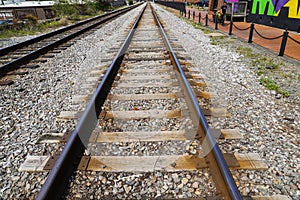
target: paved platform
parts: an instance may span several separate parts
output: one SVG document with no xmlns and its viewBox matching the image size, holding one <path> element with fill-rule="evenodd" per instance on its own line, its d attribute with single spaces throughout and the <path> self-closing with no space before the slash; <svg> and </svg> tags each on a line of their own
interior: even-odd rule
<svg viewBox="0 0 300 200">
<path fill-rule="evenodd" d="M 281 46 L 282 38 L 277 39 L 273 40 L 268 40 L 261 37 L 254 31 L 253 34 L 253 40 L 252 38 L 253 43 L 257 44 L 273 51 L 278 54 Z M 274 38 L 278 36 L 282 35 L 285 30 L 262 25 L 258 24 L 255 24 L 255 28 L 259 34 L 267 38 Z M 288 38 L 285 50 L 284 55 L 295 59 L 300 61 L 300 44 L 296 42 L 289 38 Z M 251 23 L 247 22 L 234 22 L 235 28 L 233 25 L 232 34 L 248 41 L 250 29 L 242 31 L 237 29 L 245 29 L 250 27 Z M 207 11 L 201 11 L 194 9 L 187 8 L 187 13 L 189 9 L 191 14 L 190 16 L 192 20 L 193 15 L 192 14 L 195 10 L 195 16 L 194 21 L 198 22 L 199 18 L 199 12 L 201 12 L 201 18 L 204 18 L 205 18 Z M 230 21 L 225 21 L 225 25 L 218 24 L 218 29 L 228 34 L 229 32 L 229 25 Z M 300 42 L 300 33 L 293 32 L 289 31 L 289 36 L 296 40 L 296 41 Z M 211 14 L 208 15 L 209 19 L 208 22 L 208 26 L 215 28 L 215 23 L 211 21 L 213 18 Z M 201 23 L 205 25 L 205 20 L 201 19 Z"/>
</svg>

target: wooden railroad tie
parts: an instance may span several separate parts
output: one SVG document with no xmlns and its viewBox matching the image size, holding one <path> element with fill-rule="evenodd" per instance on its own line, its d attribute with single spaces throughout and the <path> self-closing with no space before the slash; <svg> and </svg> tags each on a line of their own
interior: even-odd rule
<svg viewBox="0 0 300 200">
<path fill-rule="evenodd" d="M 131 84 L 125 83 L 113 83 L 113 87 L 117 87 L 122 88 L 120 87 L 127 88 L 131 88 L 146 87 L 150 88 L 155 87 L 176 87 L 180 85 L 178 84 L 180 83 L 171 81 L 169 82 L 163 82 L 165 83 L 160 82 L 150 83 L 152 84 L 141 82 L 143 83 L 129 83 Z"/>
<path fill-rule="evenodd" d="M 208 167 L 206 163 L 205 158 L 194 155 L 174 155 L 176 156 L 167 155 L 165 156 L 84 156 L 81 160 L 78 170 L 104 171 L 119 172 L 137 172 L 135 171 L 146 172 L 160 170 L 172 172 L 173 171 L 192 171 L 202 169 Z M 263 170 L 268 169 L 268 167 L 264 160 L 260 158 L 259 154 L 255 153 L 242 154 L 237 153 L 233 154 L 223 154 L 228 165 L 232 169 L 240 169 Z M 19 171 L 26 171 L 30 172 L 45 171 L 51 170 L 58 156 L 33 156 L 29 155 L 19 168 Z"/>
<path fill-rule="evenodd" d="M 196 135 L 196 130 L 190 130 L 187 132 L 184 130 L 177 131 L 163 131 L 141 132 L 105 132 L 93 131 L 89 139 L 89 143 L 104 142 L 133 142 L 144 141 L 153 142 L 171 140 L 181 141 L 186 140 L 193 140 Z M 70 136 L 72 132 L 68 131 L 64 133 L 45 133 L 38 139 L 37 143 L 63 143 L 67 142 L 67 141 Z M 227 139 L 225 140 L 240 139 L 244 136 L 236 129 L 211 129 L 211 132 L 216 139 Z"/>
<path fill-rule="evenodd" d="M 61 111 L 60 115 L 56 118 L 56 121 L 63 121 L 76 120 L 80 118 L 78 117 L 80 117 L 82 113 L 81 113 L 77 111 Z"/>
<path fill-rule="evenodd" d="M 188 140 L 186 139 L 192 140 L 195 138 L 196 134 L 196 130 L 189 130 L 188 132 L 184 130 L 180 130 L 178 131 L 166 131 L 132 132 L 102 132 L 94 131 L 91 136 L 89 141 L 92 142 L 130 142 L 147 141 L 151 142 L 160 141 L 175 140 L 179 141 Z M 216 139 L 239 139 L 243 138 L 242 134 L 236 129 L 212 129 L 211 131 L 213 135 Z"/>
</svg>

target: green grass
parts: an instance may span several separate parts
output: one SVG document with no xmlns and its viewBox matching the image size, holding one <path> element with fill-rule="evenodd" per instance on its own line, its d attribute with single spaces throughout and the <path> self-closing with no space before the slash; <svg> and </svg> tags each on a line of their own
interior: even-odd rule
<svg viewBox="0 0 300 200">
<path fill-rule="evenodd" d="M 288 91 L 284 90 L 283 90 L 272 80 L 268 78 L 260 78 L 259 80 L 267 89 L 276 91 L 277 93 L 281 94 L 285 97 L 289 97 L 290 95 Z"/>
<path fill-rule="evenodd" d="M 280 67 L 284 65 L 284 63 L 276 63 L 270 58 L 265 57 L 257 55 L 258 54 L 252 54 L 251 52 L 247 51 L 245 52 L 248 52 L 246 57 L 251 58 L 252 58 L 252 66 L 256 68 L 256 74 L 259 76 L 266 74 L 270 72 L 274 72 L 280 68 Z"/>
<path fill-rule="evenodd" d="M 295 77 L 292 73 L 288 73 L 280 72 L 279 74 L 282 78 L 289 79 L 293 79 Z"/>
<path fill-rule="evenodd" d="M 214 32 L 209 29 L 202 26 L 204 25 L 200 22 L 201 23 L 198 23 L 194 21 L 189 20 L 189 19 L 182 16 L 180 16 L 178 17 L 184 20 L 184 21 L 192 25 L 195 29 L 199 29 L 199 30 L 203 31 L 204 35 L 205 34 L 213 33 Z"/>
<path fill-rule="evenodd" d="M 218 45 L 218 42 L 216 41 L 211 41 L 211 45 Z"/>
<path fill-rule="evenodd" d="M 201 30 L 204 34 L 208 34 L 212 33 L 212 31 L 206 28 L 205 29 L 201 23 L 200 24 L 195 22 L 190 23 L 192 24 L 194 28 Z"/>
<path fill-rule="evenodd" d="M 19 37 L 17 36 L 33 35 L 42 32 L 50 28 L 56 28 L 67 25 L 69 23 L 64 20 L 55 21 L 57 20 L 55 20 L 51 20 L 53 21 L 49 21 L 35 24 L 33 23 L 28 23 L 24 25 L 15 25 L 11 28 L 0 31 L 0 38 Z"/>
<path fill-rule="evenodd" d="M 266 74 L 266 70 L 260 69 L 256 71 L 256 73 L 259 77 L 260 76 L 264 74 Z"/>
<path fill-rule="evenodd" d="M 253 52 L 251 48 L 239 46 L 236 50 L 237 50 L 237 52 L 243 55 L 244 55 L 245 58 L 248 58 L 252 60 L 251 62 L 253 67 L 257 67 L 255 68 L 257 69 L 256 74 L 259 76 L 266 74 L 270 71 L 274 71 L 279 69 L 280 67 L 284 65 L 284 63 L 275 63 L 271 58 L 265 57 Z"/>
<path fill-rule="evenodd" d="M 230 42 L 226 40 L 230 37 L 226 36 L 214 36 L 212 37 L 211 38 L 211 44 L 213 45 L 224 44 Z"/>
<path fill-rule="evenodd" d="M 83 5 L 79 4 L 69 4 L 61 1 L 61 2 L 54 5 L 53 8 L 55 10 L 56 14 L 61 20 L 58 21 L 54 19 L 50 21 L 44 22 L 39 22 L 32 16 L 28 16 L 27 18 L 29 22 L 25 24 L 14 24 L 11 28 L 0 30 L 0 38 L 18 37 L 19 36 L 32 35 L 40 33 L 52 28 L 56 28 L 67 25 L 74 22 L 82 20 L 87 19 L 96 15 L 103 13 L 103 10 L 107 10 L 112 8 L 106 3 L 101 3 L 96 4 L 92 3 L 88 3 Z"/>
<path fill-rule="evenodd" d="M 251 48 L 239 46 L 237 49 L 237 52 L 243 55 L 247 58 L 256 58 L 258 55 L 259 54 L 253 53 Z"/>
<path fill-rule="evenodd" d="M 268 78 L 262 78 L 259 80 L 267 89 L 272 90 L 278 91 L 279 90 L 279 86 L 273 81 Z"/>
<path fill-rule="evenodd" d="M 282 63 L 274 63 L 272 59 L 265 57 L 260 57 L 258 58 L 253 60 L 252 62 L 252 66 L 261 67 L 265 67 L 266 69 L 275 70 L 280 69 L 278 68 L 284 64 Z"/>
<path fill-rule="evenodd" d="M 201 28 L 197 28 L 199 29 L 205 34 L 209 34 L 213 32 L 208 29 L 204 28 L 199 27 Z"/>
</svg>

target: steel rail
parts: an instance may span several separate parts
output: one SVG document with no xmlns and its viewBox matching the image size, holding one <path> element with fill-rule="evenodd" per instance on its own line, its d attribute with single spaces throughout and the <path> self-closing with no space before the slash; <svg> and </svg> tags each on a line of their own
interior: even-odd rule
<svg viewBox="0 0 300 200">
<path fill-rule="evenodd" d="M 242 200 L 242 197 L 240 193 L 229 169 L 227 164 L 213 135 L 212 134 L 208 124 L 204 115 L 199 105 L 197 98 L 194 93 L 186 77 L 178 59 L 177 58 L 165 32 L 156 14 L 152 8 L 152 12 L 160 29 L 162 35 L 167 47 L 172 60 L 179 73 L 179 77 L 182 82 L 183 83 L 186 95 L 185 96 L 187 100 L 188 105 L 193 113 L 193 121 L 197 126 L 199 125 L 198 131 L 201 135 L 204 142 L 203 143 L 206 148 L 206 159 L 208 162 L 209 166 L 212 171 L 212 175 L 217 188 L 225 199 Z"/>
<path fill-rule="evenodd" d="M 62 28 L 48 33 L 44 34 L 41 35 L 25 41 L 9 46 L 8 47 L 0 48 L 0 56 L 2 56 L 21 48 L 35 43 L 53 36 L 64 32 L 70 30 L 88 23 L 102 18 L 110 15 L 115 13 L 125 11 L 131 8 L 133 8 L 138 5 L 134 5 L 134 6 L 117 10 L 100 15 L 89 19 L 84 20 L 68 26 Z"/>
<path fill-rule="evenodd" d="M 21 65 L 27 63 L 31 60 L 35 59 L 42 55 L 46 53 L 50 50 L 84 33 L 85 32 L 90 30 L 101 24 L 102 24 L 112 19 L 117 16 L 126 12 L 134 8 L 139 5 L 134 5 L 134 6 L 102 15 L 91 19 L 85 20 L 84 22 L 80 22 L 74 25 L 70 29 L 71 26 L 61 29 L 58 30 L 23 42 L 6 48 L 0 50 L 0 54 L 5 51 L 11 51 L 25 46 L 42 40 L 71 29 L 87 23 L 95 20 L 102 19 L 96 23 L 84 28 L 69 35 L 63 38 L 53 42 L 37 50 L 31 52 L 22 57 L 0 66 L 0 77 L 5 75 L 9 72 L 19 68 L 20 66 Z"/>
<path fill-rule="evenodd" d="M 87 107 L 81 117 L 75 129 L 72 133 L 64 148 L 42 187 L 36 198 L 38 200 L 51 199 L 60 199 L 64 193 L 67 186 L 70 178 L 77 167 L 80 159 L 87 144 L 89 138 L 97 123 L 98 117 L 102 110 L 102 106 L 106 99 L 110 89 L 119 69 L 125 54 L 132 39 L 134 33 L 146 7 L 145 6 L 135 22 L 120 49 L 110 65 L 101 82 L 97 88 Z"/>
</svg>

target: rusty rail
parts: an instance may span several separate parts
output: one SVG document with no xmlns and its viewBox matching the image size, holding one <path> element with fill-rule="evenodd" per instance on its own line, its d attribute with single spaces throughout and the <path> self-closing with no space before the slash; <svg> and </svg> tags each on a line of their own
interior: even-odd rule
<svg viewBox="0 0 300 200">
<path fill-rule="evenodd" d="M 176 55 L 173 50 L 165 32 L 155 12 L 153 11 L 154 16 L 158 25 L 159 25 L 161 33 L 165 42 L 174 65 L 178 71 L 179 78 L 180 78 L 184 86 L 184 90 L 186 99 L 191 112 L 193 121 L 198 129 L 198 134 L 201 134 L 203 144 L 205 148 L 206 154 L 205 158 L 208 163 L 212 175 L 217 188 L 221 193 L 223 198 L 228 199 L 241 200 L 242 197 L 238 189 L 230 171 L 221 151 L 214 137 L 211 132 L 210 128 L 202 111 L 199 105 L 197 98 L 194 93 L 186 77 L 178 59 L 177 59 Z"/>
<path fill-rule="evenodd" d="M 146 7 L 144 8 L 135 22 L 123 44 L 104 76 L 96 91 L 88 105 L 75 129 L 72 133 L 61 154 L 55 164 L 46 181 L 36 199 L 59 199 L 63 194 L 74 171 L 77 167 L 80 159 L 87 144 L 90 136 L 96 124 L 104 103 L 122 62 L 124 55 L 127 50 L 136 29 Z M 224 199 L 242 199 L 240 192 L 239 192 L 230 172 L 223 156 L 217 144 L 215 139 L 212 135 L 207 122 L 199 106 L 198 101 L 193 92 L 186 78 L 177 58 L 157 17 L 152 9 L 155 18 L 160 28 L 172 60 L 176 65 L 177 71 L 182 82 L 185 86 L 184 91 L 186 94 L 188 103 L 193 115 L 192 117 L 194 122 L 199 126 L 198 133 L 202 134 L 202 138 L 206 138 L 208 148 L 211 149 L 206 156 L 208 162 L 215 182 L 219 191 Z"/>
<path fill-rule="evenodd" d="M 98 117 L 102 109 L 102 106 L 107 96 L 115 77 L 119 69 L 126 51 L 130 43 L 134 33 L 146 7 L 145 7 L 140 14 L 137 19 L 130 31 L 125 41 L 109 67 L 97 89 L 87 107 L 81 117 L 80 120 L 75 129 L 72 133 L 62 152 L 59 157 L 41 189 L 36 199 L 40 200 L 47 199 L 51 200 L 54 199 L 60 199 L 64 192 L 75 169 L 76 169 L 83 154 L 83 152 L 88 142 L 90 136 L 97 123 Z"/>
<path fill-rule="evenodd" d="M 55 31 L 36 37 L 14 45 L 4 48 L 0 49 L 0 56 L 2 56 L 15 51 L 19 49 L 38 42 L 64 32 L 94 21 L 101 20 L 91 25 L 73 33 L 66 36 L 60 39 L 38 49 L 10 62 L 0 66 L 0 77 L 3 76 L 9 72 L 19 68 L 22 64 L 26 64 L 31 60 L 35 59 L 51 50 L 52 49 L 90 30 L 95 27 L 108 21 L 126 12 L 131 9 L 135 8 L 137 5 L 115 11 L 83 21 L 77 23 Z"/>
</svg>

